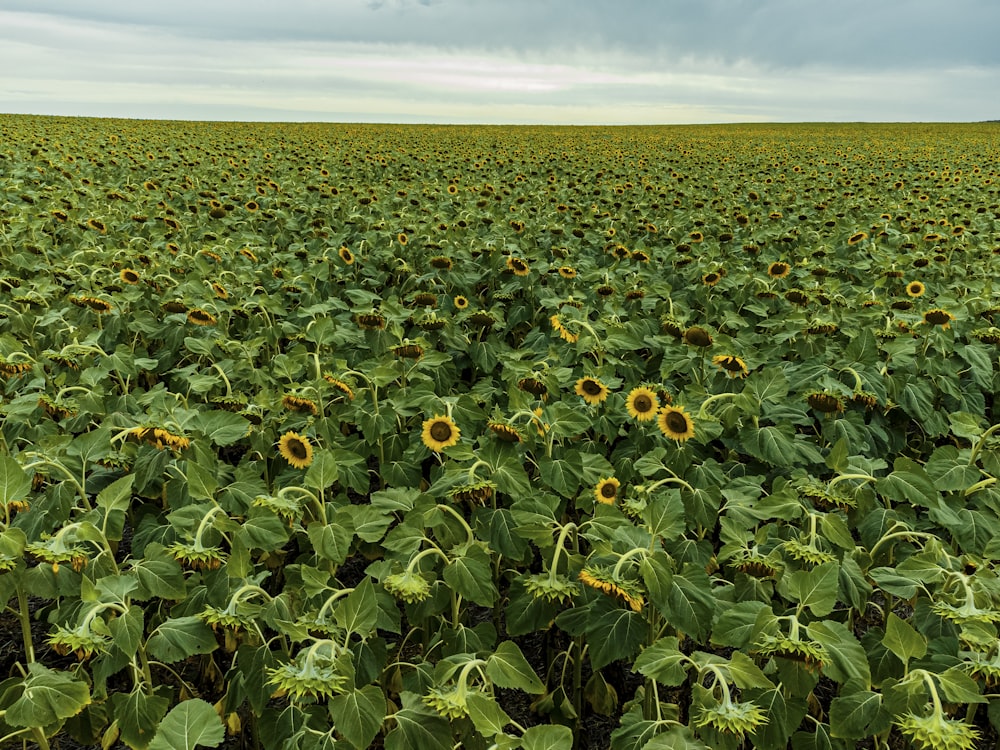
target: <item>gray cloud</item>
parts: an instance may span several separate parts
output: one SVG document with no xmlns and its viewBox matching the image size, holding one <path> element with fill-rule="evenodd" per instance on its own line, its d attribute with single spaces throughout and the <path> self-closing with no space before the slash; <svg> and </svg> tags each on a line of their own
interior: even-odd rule
<svg viewBox="0 0 1000 750">
<path fill-rule="evenodd" d="M 6 0 L 0 14 L 0 110 L 91 114 L 104 101 L 104 114 L 147 116 L 216 117 L 224 119 L 364 119 L 463 121 L 643 122 L 773 120 L 962 120 L 995 118 L 1000 51 L 988 38 L 1000 25 L 1000 5 L 990 0 L 952 0 L 947 9 L 926 0 L 675 0 L 671 3 L 640 0 L 558 2 L 463 0 L 298 0 L 284 3 L 175 0 L 171 5 L 69 0 Z"/>
</svg>

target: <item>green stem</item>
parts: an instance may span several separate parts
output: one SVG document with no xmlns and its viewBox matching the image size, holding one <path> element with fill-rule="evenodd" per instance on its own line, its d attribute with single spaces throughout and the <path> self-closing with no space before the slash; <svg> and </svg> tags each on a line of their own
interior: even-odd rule
<svg viewBox="0 0 1000 750">
<path fill-rule="evenodd" d="M 725 392 L 712 395 L 702 402 L 697 415 L 697 419 L 705 419 L 708 415 L 708 407 L 717 401 L 727 398 L 733 398 L 742 394 L 734 392 Z"/>
<path fill-rule="evenodd" d="M 32 638 L 28 599 L 25 592 L 19 584 L 17 587 L 18 609 L 18 618 L 20 623 L 25 651 L 26 660 L 29 664 L 35 662 L 35 655 Z"/>
<path fill-rule="evenodd" d="M 975 446 L 973 448 L 969 458 L 968 465 L 974 465 L 980 452 L 984 445 L 986 440 L 1000 429 L 1000 423 L 999 423 L 992 426 L 981 435 Z"/>
<path fill-rule="evenodd" d="M 556 542 L 555 548 L 549 570 L 549 584 L 555 586 L 558 567 L 559 556 L 564 550 L 564 545 L 569 533 L 576 530 L 577 527 L 575 523 L 569 522 L 561 527 L 560 534 Z"/>
<path fill-rule="evenodd" d="M 443 504 L 438 504 L 436 507 L 449 513 L 456 518 L 465 530 L 467 537 L 467 543 L 472 544 L 475 539 L 473 531 L 464 518 L 451 506 Z"/>
</svg>

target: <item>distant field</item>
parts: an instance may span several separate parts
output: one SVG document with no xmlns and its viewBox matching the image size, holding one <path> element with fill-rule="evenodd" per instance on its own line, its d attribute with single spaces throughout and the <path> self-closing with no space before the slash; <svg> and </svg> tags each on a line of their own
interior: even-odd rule
<svg viewBox="0 0 1000 750">
<path fill-rule="evenodd" d="M 1000 724 L 1000 578 L 999 405 L 1000 138 L 995 124 L 767 125 L 604 128 L 207 123 L 67 119 L 0 115 L 0 511 L 0 636 L 0 746 L 360 748 L 804 748 L 993 747 Z"/>
</svg>

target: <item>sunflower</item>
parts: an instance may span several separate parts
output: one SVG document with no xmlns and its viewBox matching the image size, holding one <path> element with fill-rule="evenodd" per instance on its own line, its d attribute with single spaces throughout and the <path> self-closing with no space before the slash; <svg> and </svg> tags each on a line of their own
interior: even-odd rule
<svg viewBox="0 0 1000 750">
<path fill-rule="evenodd" d="M 374 311 L 370 313 L 361 313 L 356 315 L 356 324 L 363 330 L 381 330 L 385 328 L 386 324 L 386 317 Z"/>
<path fill-rule="evenodd" d="M 838 395 L 825 390 L 808 394 L 806 398 L 808 405 L 817 411 L 826 414 L 838 413 L 844 411 L 844 404 L 843 399 Z"/>
<path fill-rule="evenodd" d="M 349 400 L 353 400 L 355 398 L 355 394 L 350 385 L 328 374 L 323 375 L 324 380 L 335 388 L 341 391 Z"/>
<path fill-rule="evenodd" d="M 408 242 L 408 238 L 407 233 L 401 232 L 397 236 L 397 240 L 399 244 L 405 246 Z"/>
<path fill-rule="evenodd" d="M 790 265 L 787 263 L 779 261 L 775 261 L 770 264 L 767 271 L 768 275 L 772 278 L 778 279 L 785 278 L 790 273 Z"/>
<path fill-rule="evenodd" d="M 428 449 L 435 451 L 441 451 L 457 444 L 460 437 L 460 429 L 448 416 L 436 415 L 424 421 L 422 427 L 421 437 L 424 444 Z"/>
<path fill-rule="evenodd" d="M 953 315 L 944 309 L 937 308 L 927 311 L 923 316 L 923 322 L 933 326 L 940 325 L 943 331 L 950 328 L 950 324 L 955 318 Z"/>
<path fill-rule="evenodd" d="M 317 404 L 310 399 L 297 396 L 290 394 L 283 396 L 282 403 L 287 410 L 303 413 L 308 412 L 314 416 L 318 415 L 319 411 Z"/>
<path fill-rule="evenodd" d="M 626 398 L 626 407 L 629 415 L 639 421 L 649 421 L 655 418 L 659 407 L 659 403 L 657 394 L 649 388 L 644 386 L 640 386 L 631 390 Z"/>
<path fill-rule="evenodd" d="M 558 267 L 558 273 L 562 278 L 567 279 L 572 279 L 576 277 L 577 273 L 576 269 L 567 265 Z"/>
<path fill-rule="evenodd" d="M 683 335 L 685 342 L 692 346 L 703 347 L 711 346 L 713 340 L 708 331 L 698 326 L 692 326 L 685 331 Z"/>
<path fill-rule="evenodd" d="M 519 431 L 514 427 L 506 423 L 495 421 L 489 421 L 487 425 L 490 430 L 499 438 L 505 442 L 517 443 L 522 442 L 523 439 Z"/>
<path fill-rule="evenodd" d="M 593 566 L 587 566 L 582 569 L 578 575 L 580 582 L 589 587 L 608 595 L 618 597 L 635 612 L 641 612 L 644 604 L 642 592 L 637 583 L 616 579 L 610 569 Z"/>
<path fill-rule="evenodd" d="M 438 299 L 436 294 L 429 292 L 417 292 L 412 299 L 413 303 L 418 306 L 429 307 L 436 307 Z"/>
<path fill-rule="evenodd" d="M 868 238 L 868 234 L 866 232 L 860 231 L 855 233 L 848 238 L 847 242 L 849 246 L 854 246 Z"/>
<path fill-rule="evenodd" d="M 648 263 L 650 259 L 649 254 L 642 250 L 634 250 L 631 256 L 632 260 L 643 263 Z"/>
<path fill-rule="evenodd" d="M 345 246 L 341 246 L 338 250 L 338 254 L 341 260 L 347 265 L 351 265 L 355 262 L 355 258 L 352 252 Z"/>
<path fill-rule="evenodd" d="M 138 284 L 141 278 L 139 274 L 134 269 L 126 268 L 121 270 L 119 276 L 122 282 L 132 285 Z"/>
<path fill-rule="evenodd" d="M 731 378 L 739 377 L 743 378 L 747 376 L 748 370 L 744 361 L 739 357 L 732 355 L 718 355 L 713 358 L 712 362 L 716 365 Z"/>
<path fill-rule="evenodd" d="M 454 307 L 458 310 L 463 310 L 469 308 L 469 300 L 465 297 L 461 295 L 456 295 L 453 299 Z"/>
<path fill-rule="evenodd" d="M 221 299 L 228 299 L 229 295 L 227 291 L 224 286 L 217 282 L 212 282 L 211 285 L 212 288 L 217 297 Z"/>
<path fill-rule="evenodd" d="M 308 437 L 289 431 L 280 438 L 278 445 L 280 454 L 293 468 L 304 469 L 312 463 L 313 457 L 313 449 Z"/>
<path fill-rule="evenodd" d="M 409 344 L 402 344 L 393 348 L 392 351 L 394 355 L 400 358 L 420 359 L 424 353 L 424 348 L 418 344 L 407 343 Z"/>
<path fill-rule="evenodd" d="M 87 226 L 92 229 L 102 234 L 106 233 L 107 229 L 105 224 L 101 221 L 97 219 L 89 219 L 87 222 Z"/>
<path fill-rule="evenodd" d="M 722 277 L 718 272 L 713 271 L 705 274 L 702 277 L 702 283 L 707 286 L 714 286 L 718 284 Z"/>
<path fill-rule="evenodd" d="M 595 378 L 585 377 L 576 381 L 575 388 L 576 394 L 580 396 L 589 404 L 598 404 L 606 400 L 609 390 L 605 385 Z"/>
<path fill-rule="evenodd" d="M 520 258 L 509 256 L 506 262 L 507 267 L 516 275 L 522 277 L 530 275 L 530 266 L 526 261 Z"/>
<path fill-rule="evenodd" d="M 689 234 L 689 241 L 693 244 L 700 243 L 704 240 L 704 236 L 702 232 L 698 231 L 694 231 Z"/>
<path fill-rule="evenodd" d="M 595 498 L 598 503 L 611 505 L 615 502 L 620 485 L 620 481 L 616 478 L 611 477 L 600 479 L 595 487 L 594 492 Z"/>
<path fill-rule="evenodd" d="M 906 294 L 913 298 L 919 297 L 925 293 L 925 285 L 919 281 L 911 281 L 906 286 Z"/>
<path fill-rule="evenodd" d="M 693 421 L 683 408 L 670 405 L 666 405 L 658 411 L 657 425 L 663 434 L 667 437 L 681 443 L 693 437 L 695 433 Z"/>
<path fill-rule="evenodd" d="M 558 314 L 553 314 L 550 318 L 550 323 L 552 327 L 559 335 L 562 339 L 570 343 L 575 343 L 579 338 L 578 334 L 572 332 L 562 323 Z"/>
<path fill-rule="evenodd" d="M 244 206 L 247 211 L 251 212 L 255 212 L 259 209 L 259 205 L 256 201 L 250 200 Z"/>
<path fill-rule="evenodd" d="M 429 259 L 429 264 L 434 268 L 440 270 L 451 270 L 453 263 L 450 257 L 444 256 L 436 256 Z"/>
<path fill-rule="evenodd" d="M 196 325 L 207 326 L 215 325 L 217 323 L 217 319 L 210 313 L 200 308 L 193 308 L 188 312 L 187 317 L 189 322 Z"/>
<path fill-rule="evenodd" d="M 459 191 L 458 186 L 452 183 L 448 185 L 447 189 L 448 195 L 456 195 Z"/>
</svg>

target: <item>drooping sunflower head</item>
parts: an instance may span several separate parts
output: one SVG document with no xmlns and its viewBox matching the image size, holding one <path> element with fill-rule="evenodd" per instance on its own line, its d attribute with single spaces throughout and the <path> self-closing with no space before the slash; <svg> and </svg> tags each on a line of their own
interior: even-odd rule
<svg viewBox="0 0 1000 750">
<path fill-rule="evenodd" d="M 923 317 L 923 321 L 928 324 L 933 326 L 940 325 L 943 331 L 950 328 L 950 323 L 956 319 L 950 312 L 940 308 L 935 308 L 924 313 Z"/>
<path fill-rule="evenodd" d="M 595 487 L 594 492 L 596 503 L 611 505 L 615 503 L 620 485 L 620 481 L 614 477 L 600 479 Z"/>
<path fill-rule="evenodd" d="M 429 259 L 429 264 L 434 268 L 438 270 L 451 270 L 453 263 L 450 257 L 444 256 L 436 256 Z"/>
<path fill-rule="evenodd" d="M 140 275 L 134 270 L 129 268 L 125 268 L 120 271 L 119 278 L 125 283 L 132 285 L 138 284 L 141 279 Z"/>
<path fill-rule="evenodd" d="M 450 417 L 442 415 L 436 415 L 423 422 L 421 437 L 425 446 L 432 451 L 442 451 L 457 444 L 460 437 L 460 430 Z"/>
<path fill-rule="evenodd" d="M 507 266 L 515 275 L 523 277 L 530 275 L 530 266 L 526 261 L 520 258 L 509 256 L 506 262 Z"/>
<path fill-rule="evenodd" d="M 658 411 L 657 425 L 662 433 L 667 437 L 679 443 L 684 442 L 694 436 L 695 432 L 693 420 L 681 406 L 665 405 Z"/>
<path fill-rule="evenodd" d="M 188 311 L 187 318 L 189 322 L 195 325 L 206 326 L 216 325 L 217 321 L 216 318 L 211 313 L 199 308 L 194 308 Z"/>
<path fill-rule="evenodd" d="M 501 440 L 505 442 L 517 443 L 522 442 L 523 439 L 519 431 L 513 426 L 504 422 L 494 421 L 489 421 L 487 425 L 492 432 Z"/>
<path fill-rule="evenodd" d="M 282 403 L 285 408 L 291 411 L 302 413 L 309 413 L 314 416 L 318 415 L 319 411 L 317 404 L 313 400 L 291 394 L 287 394 L 282 398 Z"/>
<path fill-rule="evenodd" d="M 707 286 L 714 286 L 718 284 L 722 277 L 717 271 L 713 271 L 708 273 L 707 273 L 702 276 L 702 283 Z"/>
<path fill-rule="evenodd" d="M 848 238 L 847 242 L 849 246 L 854 246 L 867 239 L 868 239 L 868 235 L 865 231 L 860 231 L 853 234 Z"/>
<path fill-rule="evenodd" d="M 626 399 L 626 407 L 630 416 L 638 421 L 649 421 L 655 419 L 659 408 L 659 401 L 656 392 L 649 388 L 644 386 L 640 386 L 631 390 Z"/>
<path fill-rule="evenodd" d="M 567 279 L 572 279 L 576 277 L 577 273 L 576 269 L 571 266 L 563 265 L 558 268 L 558 273 L 562 278 Z"/>
<path fill-rule="evenodd" d="M 709 332 L 700 326 L 692 326 L 685 331 L 683 337 L 685 342 L 690 345 L 703 348 L 711 346 L 713 339 Z"/>
<path fill-rule="evenodd" d="M 828 391 L 819 391 L 810 393 L 805 397 L 810 407 L 822 413 L 827 414 L 839 413 L 844 411 L 844 400 L 838 395 Z"/>
<path fill-rule="evenodd" d="M 577 380 L 575 386 L 575 390 L 576 394 L 582 397 L 587 404 L 598 404 L 606 400 L 609 393 L 609 389 L 597 379 L 590 377 L 584 377 Z"/>
<path fill-rule="evenodd" d="M 748 370 L 744 360 L 737 356 L 733 355 L 718 355 L 713 358 L 712 362 L 717 366 L 731 378 L 743 378 L 748 374 Z"/>
<path fill-rule="evenodd" d="M 911 281 L 906 286 L 906 294 L 912 298 L 916 298 L 922 296 L 926 290 L 925 285 L 919 281 Z"/>
<path fill-rule="evenodd" d="M 307 468 L 313 461 L 313 448 L 308 438 L 293 431 L 288 431 L 280 439 L 278 445 L 280 454 L 293 468 L 300 469 Z"/>
<path fill-rule="evenodd" d="M 787 263 L 779 261 L 775 261 L 769 265 L 767 273 L 772 278 L 779 279 L 784 278 L 790 273 L 790 265 Z"/>
</svg>

